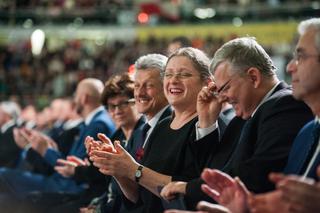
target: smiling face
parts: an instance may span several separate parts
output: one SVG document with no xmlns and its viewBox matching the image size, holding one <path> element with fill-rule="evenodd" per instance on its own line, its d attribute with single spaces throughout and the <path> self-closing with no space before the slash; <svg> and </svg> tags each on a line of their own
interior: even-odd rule
<svg viewBox="0 0 320 213">
<path fill-rule="evenodd" d="M 214 74 L 215 80 L 218 90 L 223 88 L 220 93 L 220 98 L 226 101 L 233 106 L 234 109 L 237 116 L 247 120 L 250 117 L 257 106 L 257 96 L 254 91 L 256 91 L 254 86 L 246 75 L 241 75 L 232 72 L 232 68 L 230 64 L 226 62 L 222 62 L 222 63 L 218 65 L 216 69 Z"/>
<path fill-rule="evenodd" d="M 168 61 L 165 72 L 164 79 L 164 93 L 168 100 L 169 104 L 173 106 L 176 109 L 180 107 L 183 109 L 188 106 L 196 107 L 197 96 L 199 92 L 205 84 L 200 77 L 200 73 L 198 72 L 189 58 L 185 56 L 174 56 Z"/>
<path fill-rule="evenodd" d="M 150 69 L 152 70 L 138 70 L 135 75 L 134 92 L 134 96 L 135 98 L 137 111 L 147 116 L 148 119 L 150 119 L 160 111 L 163 107 L 167 105 L 167 101 L 163 93 L 163 86 L 161 81 L 160 72 Z"/>
<path fill-rule="evenodd" d="M 292 78 L 293 94 L 296 99 L 305 101 L 306 102 L 317 102 L 319 97 L 320 89 L 320 74 L 319 70 L 320 66 L 320 56 L 316 48 L 315 43 L 315 35 L 316 31 L 312 29 L 309 29 L 301 36 L 296 47 L 297 60 L 291 60 L 287 67 L 287 71 L 291 76 Z"/>
<path fill-rule="evenodd" d="M 124 95 L 116 95 L 118 96 L 110 97 L 107 101 L 108 111 L 110 115 L 118 127 L 123 127 L 128 126 L 133 123 L 135 123 L 135 120 L 138 115 L 138 112 L 136 111 L 135 104 L 131 102 L 128 102 L 129 98 L 128 96 Z"/>
</svg>

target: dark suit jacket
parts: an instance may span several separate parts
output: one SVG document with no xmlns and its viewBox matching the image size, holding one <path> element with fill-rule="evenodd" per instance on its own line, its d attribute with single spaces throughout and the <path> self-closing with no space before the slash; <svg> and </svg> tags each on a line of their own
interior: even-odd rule
<svg viewBox="0 0 320 213">
<path fill-rule="evenodd" d="M 220 146 L 219 150 L 224 150 L 223 154 L 214 151 L 210 167 L 219 169 L 233 176 L 238 176 L 243 181 L 250 191 L 257 193 L 265 192 L 274 188 L 273 184 L 268 179 L 268 174 L 273 171 L 281 172 L 286 164 L 287 159 L 293 140 L 302 126 L 313 117 L 309 108 L 302 102 L 296 101 L 291 94 L 291 88 L 284 83 L 280 83 L 266 102 L 262 104 L 251 119 L 246 122 L 247 126 L 243 132 L 240 131 L 243 124 L 240 120 L 237 125 L 235 120 L 240 118 L 234 118 L 228 126 L 224 133 L 220 142 Z M 201 196 L 192 189 L 196 188 L 200 188 L 201 181 L 193 181 L 188 184 L 187 189 L 187 194 L 186 198 L 194 201 Z M 210 134 L 203 138 L 203 140 L 219 140 L 212 132 L 213 138 Z"/>
<path fill-rule="evenodd" d="M 131 139 L 128 143 L 127 149 L 132 156 L 136 159 L 136 154 L 137 150 L 141 148 L 144 142 L 143 140 L 142 142 L 143 135 L 142 137 L 143 131 L 142 132 L 143 125 L 141 125 L 134 133 L 132 137 L 132 141 Z M 172 109 L 169 105 L 162 114 L 159 119 L 157 124 L 154 129 L 156 129 L 156 128 L 160 121 L 164 120 L 163 119 L 168 117 L 172 115 Z M 152 132 L 151 131 L 149 138 L 147 139 L 151 138 Z"/>
<path fill-rule="evenodd" d="M 78 140 L 81 129 L 85 127 L 83 121 L 76 126 L 70 129 L 64 130 L 63 130 L 57 134 L 55 139 L 54 140 L 57 144 L 59 150 L 64 157 L 67 156 L 67 155 L 71 148 L 74 142 Z M 32 149 L 29 149 L 26 154 L 25 160 L 27 161 L 29 165 L 30 171 L 46 175 L 51 175 L 54 171 L 52 166 L 47 162 L 45 160 L 41 155 Z"/>
<path fill-rule="evenodd" d="M 310 157 L 313 156 L 313 153 L 316 148 L 317 144 L 313 137 L 312 132 L 314 128 L 315 124 L 315 121 L 311 121 L 305 125 L 299 133 L 297 137 L 295 138 L 293 146 L 290 152 L 288 162 L 284 170 L 284 173 L 289 174 L 293 174 L 302 175 L 304 174 L 311 159 Z M 318 154 L 310 170 L 307 175 L 309 177 L 316 179 L 318 179 L 316 173 L 316 169 L 318 166 L 320 162 L 320 155 Z"/>
<path fill-rule="evenodd" d="M 87 125 L 81 130 L 79 138 L 75 141 L 69 151 L 68 155 L 73 155 L 82 158 L 86 157 L 86 150 L 84 145 L 85 137 L 90 136 L 96 139 L 97 139 L 97 134 L 101 132 L 102 133 L 106 134 L 107 136 L 111 136 L 115 130 L 115 127 L 109 115 L 105 110 L 101 110 L 92 118 L 91 122 Z M 50 163 L 53 167 L 56 164 L 56 160 L 60 158 L 64 158 L 64 156 L 59 152 L 55 150 L 51 149 L 50 149 L 46 152 L 45 157 L 46 161 Z"/>
<path fill-rule="evenodd" d="M 19 154 L 21 150 L 16 144 L 13 135 L 13 129 L 17 126 L 15 125 L 14 125 L 10 127 L 3 133 L 0 132 L 0 167 L 6 167 L 13 168 L 15 167 L 17 163 L 19 158 Z"/>
<path fill-rule="evenodd" d="M 101 132 L 106 134 L 108 136 L 113 134 L 115 127 L 110 117 L 105 110 L 101 110 L 95 114 L 90 123 L 83 128 L 81 130 L 79 138 L 73 144 L 68 155 L 73 155 L 83 159 L 86 157 L 86 152 L 85 148 L 84 143 L 86 136 L 91 136 L 97 140 L 97 134 Z M 75 179 L 71 178 L 65 178 L 56 172 L 54 172 L 47 180 L 48 183 L 46 187 L 48 191 L 64 191 L 71 192 L 78 189 L 80 183 L 75 181 Z M 61 153 L 53 149 L 49 149 L 45 155 L 45 160 L 53 166 L 56 164 L 57 159 L 65 157 Z M 54 189 L 50 187 L 55 186 Z"/>
</svg>

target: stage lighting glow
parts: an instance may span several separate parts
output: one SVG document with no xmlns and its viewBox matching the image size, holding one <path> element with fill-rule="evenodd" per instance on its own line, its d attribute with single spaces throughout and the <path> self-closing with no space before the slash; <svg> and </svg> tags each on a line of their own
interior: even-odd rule
<svg viewBox="0 0 320 213">
<path fill-rule="evenodd" d="M 135 71 L 135 67 L 133 63 L 132 65 L 129 66 L 128 71 L 129 75 L 133 75 Z"/>
<path fill-rule="evenodd" d="M 138 14 L 138 22 L 142 24 L 144 24 L 148 22 L 149 20 L 149 15 L 146 13 L 141 12 L 141 13 Z"/>
<path fill-rule="evenodd" d="M 38 29 L 34 31 L 31 36 L 31 41 L 32 51 L 33 55 L 40 55 L 45 41 L 45 33 L 40 29 Z"/>
</svg>

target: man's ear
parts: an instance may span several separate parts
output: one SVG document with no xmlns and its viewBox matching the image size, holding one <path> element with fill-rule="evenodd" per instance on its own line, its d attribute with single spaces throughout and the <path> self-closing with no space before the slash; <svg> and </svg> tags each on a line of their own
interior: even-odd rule
<svg viewBox="0 0 320 213">
<path fill-rule="evenodd" d="M 81 104 L 83 105 L 88 102 L 88 99 L 89 97 L 87 93 L 83 93 L 81 97 Z"/>
<path fill-rule="evenodd" d="M 260 86 L 262 79 L 262 75 L 259 69 L 255 68 L 256 67 L 252 67 L 248 69 L 247 73 L 249 80 L 252 84 L 254 88 L 258 88 Z"/>
</svg>

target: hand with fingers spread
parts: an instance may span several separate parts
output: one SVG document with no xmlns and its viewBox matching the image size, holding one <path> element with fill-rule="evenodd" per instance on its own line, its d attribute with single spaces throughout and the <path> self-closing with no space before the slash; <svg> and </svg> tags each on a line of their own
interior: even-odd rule
<svg viewBox="0 0 320 213">
<path fill-rule="evenodd" d="M 216 86 L 214 82 L 210 82 L 209 85 L 202 88 L 197 97 L 197 111 L 199 118 L 199 127 L 201 128 L 205 128 L 210 126 L 217 120 L 222 107 L 222 104 L 219 99 L 215 94 L 216 88 Z"/>
<path fill-rule="evenodd" d="M 220 171 L 211 169 L 205 169 L 202 173 L 201 178 L 207 183 L 202 185 L 202 190 L 221 205 L 225 207 L 234 213 L 241 213 L 248 212 L 247 198 L 250 194 L 242 182 L 237 178 L 234 179 L 228 175 Z"/>
<path fill-rule="evenodd" d="M 185 194 L 186 192 L 186 187 L 187 183 L 185 182 L 177 181 L 179 182 L 171 182 L 168 184 L 162 189 L 160 194 L 164 199 L 169 200 L 174 199 L 176 196 L 176 194 Z"/>
<path fill-rule="evenodd" d="M 109 138 L 105 135 L 101 133 L 100 132 L 97 136 L 101 141 L 94 140 L 92 137 L 88 136 L 87 136 L 85 140 L 85 144 L 87 151 L 90 157 L 92 155 L 92 151 L 96 150 L 100 151 L 104 151 L 114 153 L 116 153 L 114 146 Z"/>
<path fill-rule="evenodd" d="M 98 167 L 100 172 L 106 175 L 109 175 L 117 177 L 130 177 L 134 174 L 136 169 L 138 166 L 138 164 L 128 152 L 121 146 L 119 141 L 115 141 L 115 145 L 113 146 L 109 139 L 106 142 L 107 137 L 103 138 L 104 137 L 98 137 L 102 140 L 108 145 L 112 146 L 112 151 L 108 150 L 107 151 L 103 149 L 96 150 L 92 150 L 90 154 L 90 159 L 93 163 L 94 166 Z"/>
</svg>

